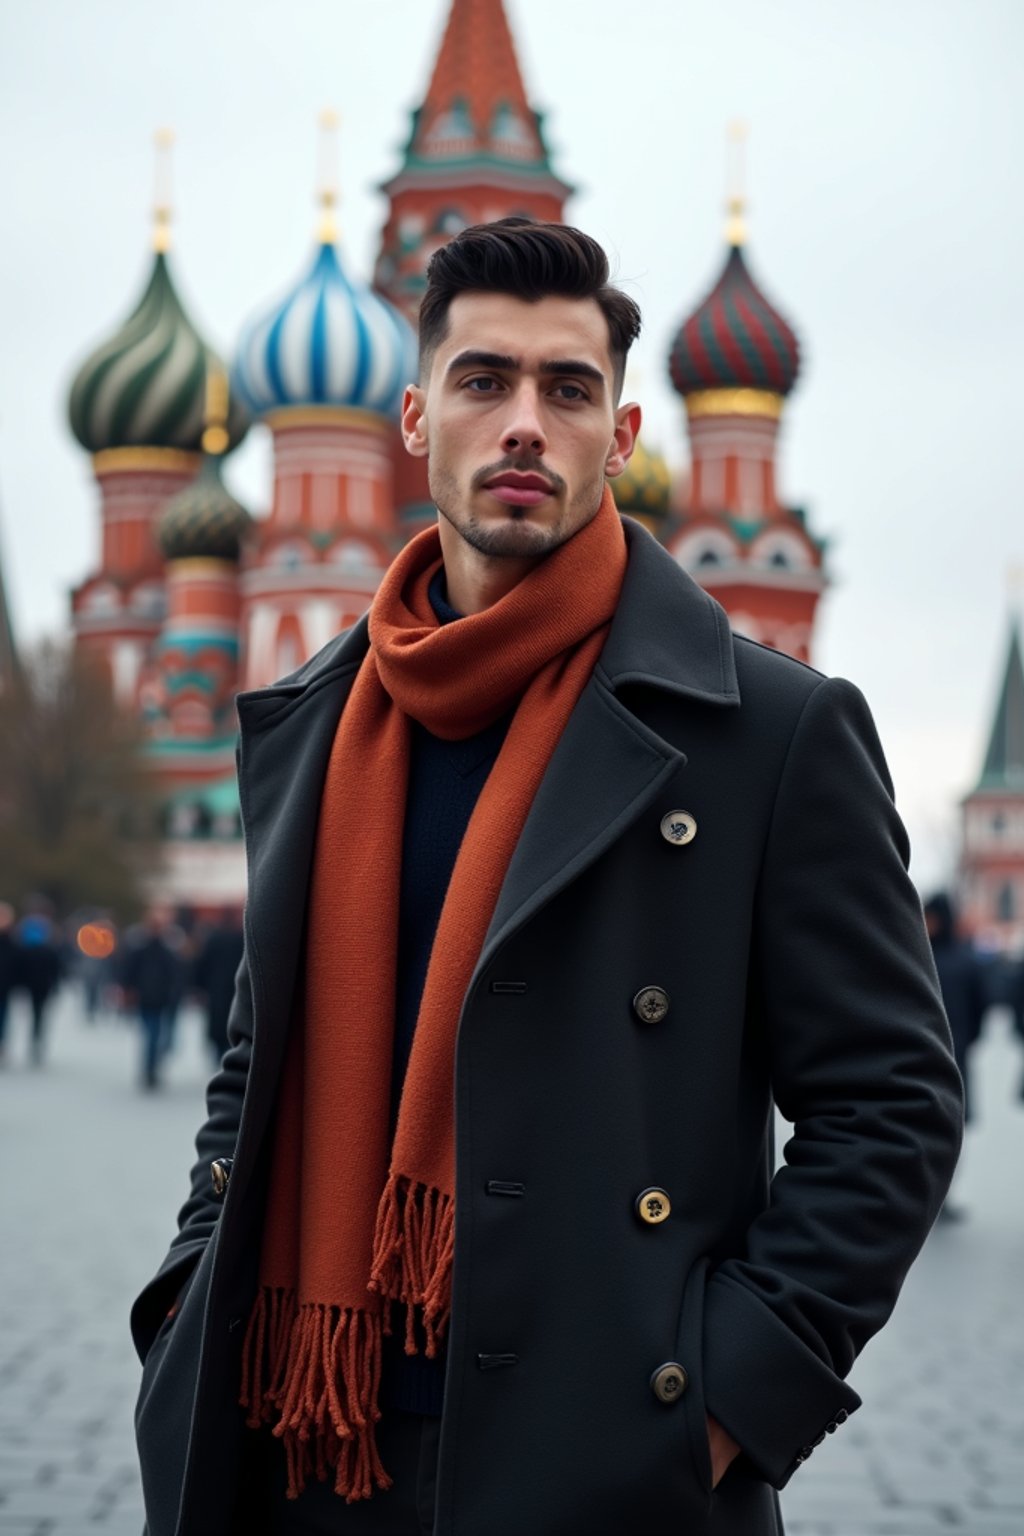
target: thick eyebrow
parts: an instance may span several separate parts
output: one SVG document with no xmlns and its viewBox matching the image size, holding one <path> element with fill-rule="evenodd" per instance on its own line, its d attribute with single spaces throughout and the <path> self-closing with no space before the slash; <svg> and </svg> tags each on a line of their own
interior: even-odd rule
<svg viewBox="0 0 1024 1536">
<path fill-rule="evenodd" d="M 518 371 L 520 364 L 519 359 L 507 355 L 497 354 L 482 350 L 469 349 L 463 351 L 454 357 L 447 366 L 446 373 L 450 373 L 457 369 L 465 367 L 481 367 L 504 371 Z"/>
<path fill-rule="evenodd" d="M 481 350 L 469 349 L 457 354 L 447 365 L 446 374 L 467 367 L 491 368 L 497 371 L 518 372 L 521 366 L 521 360 L 510 355 L 499 354 Z M 594 365 L 579 359 L 554 359 L 541 362 L 538 369 L 541 374 L 563 376 L 570 375 L 584 378 L 602 386 L 606 383 L 604 374 Z"/>
<path fill-rule="evenodd" d="M 539 366 L 541 374 L 562 375 L 571 375 L 585 378 L 595 383 L 603 385 L 606 381 L 604 375 L 599 368 L 592 364 L 578 359 L 557 359 L 543 362 Z"/>
</svg>

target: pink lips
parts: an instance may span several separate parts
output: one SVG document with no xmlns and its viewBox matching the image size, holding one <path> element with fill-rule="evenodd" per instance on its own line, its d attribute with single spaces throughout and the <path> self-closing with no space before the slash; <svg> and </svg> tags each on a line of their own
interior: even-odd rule
<svg viewBox="0 0 1024 1536">
<path fill-rule="evenodd" d="M 552 494 L 550 486 L 539 477 L 530 475 L 520 477 L 504 476 L 489 484 L 486 488 L 492 496 L 506 504 L 518 506 L 536 506 Z"/>
</svg>

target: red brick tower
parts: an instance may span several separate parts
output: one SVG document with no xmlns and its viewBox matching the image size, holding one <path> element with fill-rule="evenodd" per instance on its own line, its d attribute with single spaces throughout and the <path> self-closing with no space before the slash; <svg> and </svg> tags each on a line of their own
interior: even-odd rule
<svg viewBox="0 0 1024 1536">
<path fill-rule="evenodd" d="M 425 100 L 414 112 L 399 172 L 382 186 L 390 204 L 374 275 L 374 285 L 415 323 L 430 254 L 463 228 L 520 212 L 547 221 L 562 221 L 565 200 L 574 189 L 554 173 L 544 135 L 543 115 L 529 105 L 503 0 L 453 0 Z M 398 443 L 395 461 L 395 497 L 401 533 L 409 536 L 436 517 L 427 486 L 425 461 L 408 457 Z"/>
<path fill-rule="evenodd" d="M 745 260 L 745 203 L 735 177 L 729 204 L 726 266 L 709 295 L 681 326 L 672 345 L 668 367 L 673 385 L 685 401 L 691 453 L 690 486 L 674 528 L 664 536 L 668 549 L 726 607 L 735 630 L 806 661 L 810 658 L 815 610 L 826 583 L 823 543 L 808 530 L 803 509 L 787 507 L 777 496 L 776 449 L 784 403 L 799 374 L 799 346 L 793 330 L 755 284 Z"/>
</svg>

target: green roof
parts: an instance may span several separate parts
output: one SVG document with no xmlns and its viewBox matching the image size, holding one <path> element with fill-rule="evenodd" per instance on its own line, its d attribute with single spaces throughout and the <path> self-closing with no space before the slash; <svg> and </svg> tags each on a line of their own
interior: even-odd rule
<svg viewBox="0 0 1024 1536">
<path fill-rule="evenodd" d="M 1011 631 L 1009 651 L 981 777 L 976 789 L 1000 791 L 1024 792 L 1024 673 L 1018 624 L 1014 621 Z"/>
</svg>

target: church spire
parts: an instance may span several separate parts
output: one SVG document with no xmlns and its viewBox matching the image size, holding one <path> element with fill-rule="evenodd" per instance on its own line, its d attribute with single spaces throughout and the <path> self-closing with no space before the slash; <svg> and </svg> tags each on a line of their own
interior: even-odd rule
<svg viewBox="0 0 1024 1536">
<path fill-rule="evenodd" d="M 1010 644 L 980 782 L 978 789 L 1002 791 L 1024 791 L 1024 670 L 1018 621 L 1014 618 L 1011 625 Z"/>
<path fill-rule="evenodd" d="M 503 0 L 453 0 L 425 97 L 413 114 L 400 170 L 382 188 L 391 204 L 375 273 L 375 286 L 414 319 L 423 290 L 425 266 L 434 250 L 466 226 L 521 212 L 545 221 L 562 222 L 564 202 L 574 189 L 554 172 L 544 133 L 544 117 L 528 101 Z"/>
</svg>

